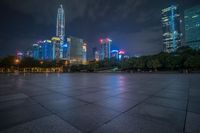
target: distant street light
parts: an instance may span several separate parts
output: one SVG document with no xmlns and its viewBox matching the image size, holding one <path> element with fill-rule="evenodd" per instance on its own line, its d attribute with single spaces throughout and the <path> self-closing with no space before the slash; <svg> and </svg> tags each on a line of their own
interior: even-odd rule
<svg viewBox="0 0 200 133">
<path fill-rule="evenodd" d="M 15 63 L 17 66 L 18 71 L 19 71 L 19 67 L 20 61 L 19 59 L 15 59 Z"/>
<path fill-rule="evenodd" d="M 43 65 L 45 63 L 42 61 L 40 61 L 40 64 Z"/>
<path fill-rule="evenodd" d="M 66 67 L 69 63 L 68 62 L 68 61 L 65 61 L 64 65 L 65 64 Z"/>
<path fill-rule="evenodd" d="M 20 62 L 20 60 L 19 59 L 15 59 L 15 63 L 17 66 Z"/>
</svg>

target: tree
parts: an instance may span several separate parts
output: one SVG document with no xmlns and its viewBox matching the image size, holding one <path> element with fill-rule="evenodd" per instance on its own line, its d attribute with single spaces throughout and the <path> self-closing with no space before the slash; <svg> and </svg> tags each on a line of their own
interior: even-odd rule
<svg viewBox="0 0 200 133">
<path fill-rule="evenodd" d="M 16 57 L 14 56 L 9 56 L 4 58 L 3 58 L 0 63 L 0 66 L 6 68 L 10 68 L 10 67 L 15 65 L 15 61 Z"/>
</svg>

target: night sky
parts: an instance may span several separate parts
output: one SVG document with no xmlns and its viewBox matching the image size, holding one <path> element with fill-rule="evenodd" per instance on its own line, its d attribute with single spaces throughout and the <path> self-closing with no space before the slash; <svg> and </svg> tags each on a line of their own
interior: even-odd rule
<svg viewBox="0 0 200 133">
<path fill-rule="evenodd" d="M 0 0 L 0 56 L 10 55 L 14 55 L 17 50 L 26 50 L 31 49 L 32 45 L 38 40 L 45 39 L 51 39 L 56 33 L 56 20 L 57 10 L 60 4 L 63 4 L 66 18 L 66 34 L 85 39 L 88 42 L 90 51 L 94 46 L 98 46 L 98 40 L 102 37 L 110 37 L 113 41 L 112 47 L 118 49 L 125 49 L 130 56 L 135 55 L 145 55 L 157 53 L 162 50 L 162 40 L 161 17 L 161 9 L 175 3 L 179 4 L 185 8 L 188 8 L 195 5 L 200 4 L 200 0 Z"/>
</svg>

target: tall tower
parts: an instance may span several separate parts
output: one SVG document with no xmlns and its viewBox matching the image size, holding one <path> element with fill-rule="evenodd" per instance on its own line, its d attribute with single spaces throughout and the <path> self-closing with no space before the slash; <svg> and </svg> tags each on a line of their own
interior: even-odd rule
<svg viewBox="0 0 200 133">
<path fill-rule="evenodd" d="M 186 10 L 185 11 L 184 13 L 185 17 L 184 16 L 185 20 L 185 38 L 186 44 L 194 49 L 200 49 L 200 5 L 193 7 Z"/>
<path fill-rule="evenodd" d="M 111 57 L 111 46 L 112 40 L 108 38 L 104 39 L 100 39 L 101 49 L 101 60 L 108 59 L 112 58 Z"/>
<path fill-rule="evenodd" d="M 65 34 L 65 15 L 64 10 L 62 5 L 60 5 L 59 9 L 58 7 L 57 20 L 56 35 L 58 37 L 64 42 Z"/>
<path fill-rule="evenodd" d="M 176 51 L 177 48 L 181 46 L 181 35 L 182 37 L 181 28 L 181 19 L 178 6 L 173 5 L 169 7 L 162 10 L 162 20 L 163 38 L 164 48 L 164 52 L 166 52 L 170 53 Z"/>
</svg>

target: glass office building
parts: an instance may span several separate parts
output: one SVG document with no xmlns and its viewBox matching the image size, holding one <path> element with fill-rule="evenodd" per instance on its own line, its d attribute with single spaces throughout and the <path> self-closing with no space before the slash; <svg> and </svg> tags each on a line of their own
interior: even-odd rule
<svg viewBox="0 0 200 133">
<path fill-rule="evenodd" d="M 67 38 L 68 48 L 68 59 L 69 59 L 71 64 L 84 64 L 87 60 L 87 44 L 83 42 L 85 41 L 82 39 L 70 36 L 70 37 Z"/>
<path fill-rule="evenodd" d="M 181 17 L 180 15 L 178 6 L 173 5 L 169 7 L 162 10 L 162 20 L 161 18 L 162 23 L 163 35 L 163 39 L 164 49 L 163 47 L 164 52 L 166 52 L 170 53 L 176 51 L 177 48 L 181 46 L 181 35 L 182 37 L 181 30 Z"/>
<path fill-rule="evenodd" d="M 37 60 L 39 60 L 41 57 L 41 46 L 38 45 L 40 44 L 33 44 L 33 58 Z"/>
<path fill-rule="evenodd" d="M 194 49 L 200 49 L 200 6 L 195 6 L 195 7 L 185 10 L 184 14 L 185 24 L 185 41 L 187 45 L 188 45 Z"/>
<path fill-rule="evenodd" d="M 101 60 L 108 59 L 112 58 L 111 57 L 111 46 L 112 40 L 108 38 L 104 39 L 100 39 L 101 51 L 100 55 L 101 54 L 100 56 Z"/>
<path fill-rule="evenodd" d="M 46 40 L 41 44 L 42 54 L 42 60 L 53 60 L 53 46 L 50 40 Z"/>
</svg>

